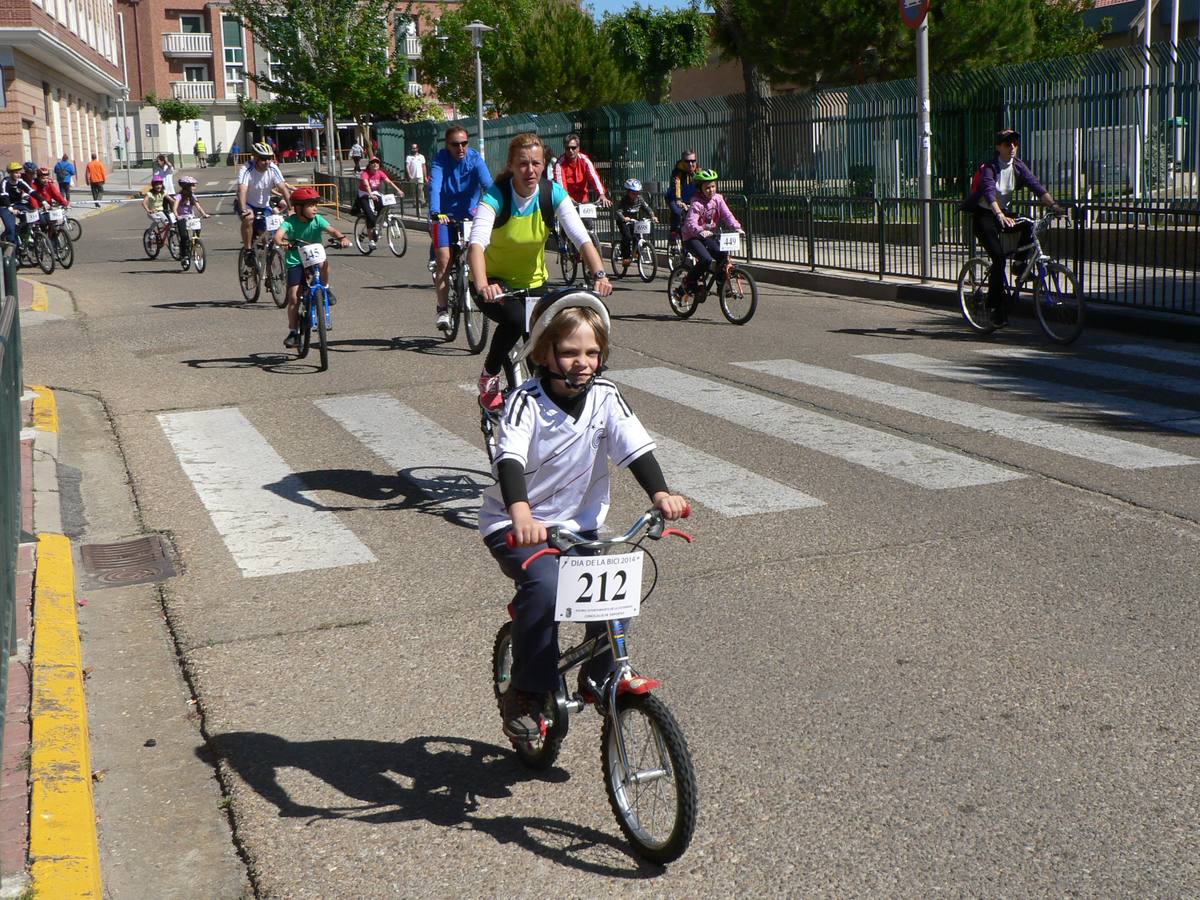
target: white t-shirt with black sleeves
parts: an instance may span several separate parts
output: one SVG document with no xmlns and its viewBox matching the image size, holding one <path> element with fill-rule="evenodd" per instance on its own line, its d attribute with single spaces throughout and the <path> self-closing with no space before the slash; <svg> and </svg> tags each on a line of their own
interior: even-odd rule
<svg viewBox="0 0 1200 900">
<path fill-rule="evenodd" d="M 604 522 L 610 505 L 608 462 L 623 469 L 656 446 L 613 382 L 598 377 L 588 392 L 578 419 L 574 419 L 548 397 L 538 378 L 527 381 L 511 394 L 504 409 L 494 465 L 507 458 L 522 464 L 532 518 L 545 525 L 559 525 L 576 532 L 598 529 Z M 497 483 L 486 490 L 479 518 L 481 533 L 486 536 L 512 524 Z"/>
</svg>

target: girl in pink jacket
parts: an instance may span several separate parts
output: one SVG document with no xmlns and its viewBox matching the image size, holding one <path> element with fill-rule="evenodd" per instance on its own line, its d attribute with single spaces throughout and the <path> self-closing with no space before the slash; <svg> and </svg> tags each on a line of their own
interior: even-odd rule
<svg viewBox="0 0 1200 900">
<path fill-rule="evenodd" d="M 698 188 L 686 212 L 681 230 L 681 237 L 687 250 L 692 254 L 696 261 L 687 275 L 683 287 L 688 294 L 695 289 L 707 268 L 712 267 L 717 276 L 718 284 L 724 281 L 728 253 L 719 249 L 719 227 L 741 231 L 741 225 L 732 214 L 723 198 L 716 190 L 717 171 L 704 170 L 694 175 L 694 182 Z"/>
</svg>

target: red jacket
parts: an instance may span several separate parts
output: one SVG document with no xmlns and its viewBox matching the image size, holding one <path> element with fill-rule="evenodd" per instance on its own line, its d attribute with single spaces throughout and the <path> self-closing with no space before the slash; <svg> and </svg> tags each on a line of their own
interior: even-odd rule
<svg viewBox="0 0 1200 900">
<path fill-rule="evenodd" d="M 589 157 L 580 152 L 574 162 L 568 162 L 565 156 L 558 159 L 555 168 L 554 179 L 564 187 L 571 199 L 578 203 L 588 202 L 590 188 L 594 187 L 599 197 L 605 197 L 605 191 L 594 166 Z"/>
<path fill-rule="evenodd" d="M 39 208 L 43 205 L 47 205 L 52 202 L 64 207 L 69 206 L 69 203 L 51 180 L 44 183 L 36 185 L 32 194 L 32 204 L 35 208 Z"/>
</svg>

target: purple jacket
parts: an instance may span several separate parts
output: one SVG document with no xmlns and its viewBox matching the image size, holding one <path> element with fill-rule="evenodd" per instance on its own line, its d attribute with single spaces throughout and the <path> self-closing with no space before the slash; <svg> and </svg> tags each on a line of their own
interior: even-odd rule
<svg viewBox="0 0 1200 900">
<path fill-rule="evenodd" d="M 741 225 L 731 212 L 719 192 L 706 202 L 698 192 L 693 198 L 687 210 L 681 229 L 681 239 L 688 240 L 701 237 L 701 231 L 707 230 L 715 232 L 719 224 L 731 229 L 741 230 Z"/>
<path fill-rule="evenodd" d="M 997 198 L 997 181 L 1002 166 L 998 155 L 991 160 L 980 165 L 972 181 L 972 191 L 963 206 L 964 210 L 973 211 L 980 209 L 979 202 L 983 199 L 988 206 Z M 1026 164 L 1019 158 L 1014 158 L 1012 163 L 1014 170 L 1014 191 L 1026 186 L 1039 198 L 1047 190 L 1037 179 Z"/>
</svg>

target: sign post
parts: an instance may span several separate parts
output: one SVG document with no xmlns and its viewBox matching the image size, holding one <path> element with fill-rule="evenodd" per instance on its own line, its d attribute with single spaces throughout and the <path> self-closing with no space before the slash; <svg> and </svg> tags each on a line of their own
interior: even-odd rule
<svg viewBox="0 0 1200 900">
<path fill-rule="evenodd" d="M 931 277 L 932 163 L 931 152 L 931 111 L 929 77 L 929 52 L 927 15 L 931 0 L 897 0 L 902 18 L 905 24 L 916 31 L 918 99 L 919 145 L 918 163 L 920 212 L 920 274 L 922 283 L 927 283 Z"/>
</svg>

